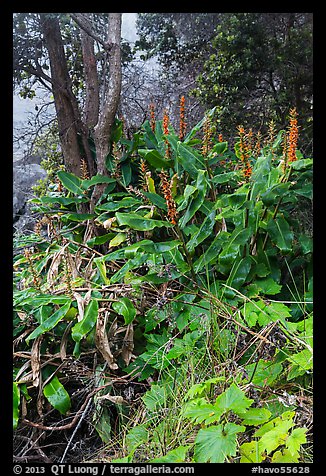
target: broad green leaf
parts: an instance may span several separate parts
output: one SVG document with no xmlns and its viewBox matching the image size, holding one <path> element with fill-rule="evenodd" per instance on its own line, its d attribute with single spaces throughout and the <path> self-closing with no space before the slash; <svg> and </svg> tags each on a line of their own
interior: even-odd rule
<svg viewBox="0 0 326 476">
<path fill-rule="evenodd" d="M 144 253 L 139 253 L 139 254 L 134 257 L 136 258 L 130 259 L 116 272 L 116 273 L 112 275 L 110 279 L 110 283 L 113 284 L 119 282 L 121 282 L 125 276 L 128 272 L 129 271 L 134 269 L 143 264 L 147 260 L 149 255 Z"/>
<path fill-rule="evenodd" d="M 103 244 L 112 239 L 115 235 L 115 233 L 109 233 L 104 235 L 98 236 L 96 236 L 87 241 L 87 246 L 91 247 L 95 245 Z"/>
<path fill-rule="evenodd" d="M 269 277 L 265 279 L 256 279 L 255 283 L 265 295 L 274 295 L 278 294 L 281 290 L 282 289 L 282 285 L 277 284 L 271 277 Z"/>
<path fill-rule="evenodd" d="M 251 230 L 248 228 L 241 229 L 235 229 L 226 241 L 222 251 L 219 256 L 218 260 L 220 264 L 229 268 L 232 266 L 239 253 L 240 246 L 244 245 L 248 241 L 252 234 Z"/>
<path fill-rule="evenodd" d="M 209 247 L 205 252 L 194 264 L 194 270 L 196 274 L 203 269 L 209 264 L 217 261 L 219 252 L 224 244 L 228 239 L 229 233 L 221 231 L 214 239 Z"/>
<path fill-rule="evenodd" d="M 96 265 L 100 274 L 102 280 L 105 285 L 110 284 L 110 281 L 108 277 L 107 278 L 107 274 L 105 262 L 105 256 L 101 256 L 101 257 L 94 258 L 94 262 Z"/>
<path fill-rule="evenodd" d="M 203 157 L 193 151 L 195 150 L 179 142 L 178 145 L 178 154 L 177 159 L 185 170 L 187 171 L 192 178 L 196 178 L 200 169 L 203 171 L 205 168 L 205 163 Z"/>
<path fill-rule="evenodd" d="M 313 365 L 313 360 L 311 351 L 309 349 L 305 349 L 295 354 L 293 354 L 286 359 L 290 362 L 290 370 L 288 376 L 288 381 L 296 377 L 304 374 L 312 369 Z"/>
<path fill-rule="evenodd" d="M 157 207 L 165 211 L 167 211 L 167 209 L 166 200 L 162 197 L 156 193 L 144 192 L 143 192 L 146 198 L 148 198 L 150 202 L 154 204 Z"/>
<path fill-rule="evenodd" d="M 246 443 L 244 443 L 240 446 L 239 450 L 241 455 L 240 462 L 241 463 L 259 463 L 263 461 L 263 459 L 262 455 L 259 450 L 259 446 L 258 441 L 253 441 Z"/>
<path fill-rule="evenodd" d="M 214 176 L 212 180 L 213 183 L 216 184 L 221 184 L 228 183 L 233 179 L 237 179 L 239 175 L 238 171 L 231 171 L 233 172 L 228 172 L 219 174 Z"/>
<path fill-rule="evenodd" d="M 271 463 L 298 463 L 299 461 L 299 453 L 293 454 L 288 450 L 285 447 L 284 449 L 274 452 L 271 461 Z"/>
<path fill-rule="evenodd" d="M 90 332 L 95 325 L 97 320 L 98 314 L 98 300 L 92 299 L 86 307 L 83 319 L 79 322 L 74 325 L 71 331 L 72 339 L 78 344 L 84 336 Z"/>
<path fill-rule="evenodd" d="M 82 180 L 81 184 L 81 188 L 84 190 L 86 190 L 90 188 L 90 187 L 100 183 L 106 183 L 108 184 L 116 182 L 116 180 L 110 177 L 101 175 L 94 175 L 96 176 L 92 176 L 90 179 L 86 179 Z"/>
<path fill-rule="evenodd" d="M 118 313 L 124 317 L 125 323 L 126 325 L 132 322 L 136 315 L 136 310 L 133 304 L 129 298 L 124 297 L 119 300 L 120 301 L 112 303 L 112 308 Z"/>
<path fill-rule="evenodd" d="M 299 428 L 293 429 L 289 437 L 287 438 L 286 443 L 286 447 L 291 454 L 296 456 L 300 449 L 301 445 L 306 443 L 307 441 L 306 435 L 307 431 L 307 428 L 300 427 L 302 428 Z"/>
<path fill-rule="evenodd" d="M 83 195 L 82 180 L 78 177 L 71 173 L 63 171 L 58 171 L 57 175 L 59 179 L 62 183 L 65 188 L 71 192 L 78 195 Z"/>
<path fill-rule="evenodd" d="M 54 328 L 59 322 L 59 321 L 63 319 L 67 313 L 71 305 L 71 299 L 69 299 L 69 301 L 56 311 L 30 334 L 28 336 L 25 341 L 28 342 L 32 339 L 34 339 L 40 335 Z"/>
<path fill-rule="evenodd" d="M 34 307 L 35 308 L 42 305 L 53 304 L 58 304 L 56 305 L 65 304 L 68 302 L 71 302 L 71 298 L 70 298 L 66 296 L 57 296 L 49 294 L 44 294 L 28 296 L 29 295 L 22 294 L 23 298 L 19 303 L 21 305 L 30 305 Z"/>
<path fill-rule="evenodd" d="M 270 237 L 272 242 L 275 243 L 278 248 L 284 253 L 288 253 L 292 251 L 293 234 L 290 229 L 288 222 L 281 216 L 277 216 L 274 220 L 272 219 L 268 221 L 267 227 L 267 231 Z"/>
<path fill-rule="evenodd" d="M 191 238 L 187 243 L 187 247 L 190 252 L 194 250 L 197 246 L 210 236 L 213 230 L 213 227 L 215 223 L 215 215 L 216 213 L 214 209 L 204 220 L 198 231 L 194 233 Z"/>
<path fill-rule="evenodd" d="M 124 225 L 128 226 L 132 229 L 140 231 L 148 231 L 153 229 L 157 227 L 170 227 L 174 225 L 166 221 L 157 220 L 145 218 L 138 215 L 134 213 L 121 213 L 117 212 L 116 217 L 119 225 Z"/>
<path fill-rule="evenodd" d="M 180 446 L 168 452 L 163 456 L 150 460 L 149 459 L 149 463 L 181 463 L 185 461 L 187 452 L 190 447 L 189 445 L 187 446 Z"/>
<path fill-rule="evenodd" d="M 242 414 L 250 407 L 254 400 L 246 398 L 245 393 L 235 384 L 233 382 L 227 390 L 217 397 L 216 401 L 215 406 L 218 409 L 223 413 L 231 410 L 237 414 Z"/>
<path fill-rule="evenodd" d="M 307 158 L 308 159 L 303 159 L 295 161 L 296 162 L 291 163 L 291 168 L 294 170 L 301 170 L 306 168 L 310 168 L 313 164 L 313 159 Z"/>
<path fill-rule="evenodd" d="M 173 165 L 173 161 L 165 158 L 156 150 L 150 150 L 150 151 L 142 149 L 138 149 L 138 153 L 143 156 L 146 161 L 151 165 L 157 169 L 161 170 L 162 168 L 164 169 L 169 168 Z"/>
<path fill-rule="evenodd" d="M 18 383 L 14 382 L 13 383 L 13 428 L 14 430 L 17 428 L 19 417 L 20 396 L 20 388 Z"/>
<path fill-rule="evenodd" d="M 261 451 L 265 451 L 266 450 L 268 454 L 273 451 L 279 447 L 279 446 L 284 445 L 288 437 L 288 432 L 294 424 L 294 422 L 290 420 L 285 420 L 279 422 L 276 426 L 263 434 L 259 442 L 259 446 Z"/>
<path fill-rule="evenodd" d="M 270 187 L 264 192 L 261 195 L 261 199 L 264 204 L 264 205 L 269 206 L 274 205 L 279 197 L 283 197 L 288 191 L 291 184 L 289 182 L 287 183 L 279 183 L 274 185 Z"/>
<path fill-rule="evenodd" d="M 55 375 L 48 384 L 44 386 L 43 392 L 45 397 L 46 397 L 52 406 L 62 414 L 66 414 L 69 410 L 71 405 L 70 397 L 64 387 Z"/>
<path fill-rule="evenodd" d="M 57 203 L 61 205 L 66 206 L 72 204 L 77 204 L 86 202 L 89 200 L 85 197 L 66 197 L 58 196 L 60 197 L 50 196 L 44 196 L 39 198 L 39 200 L 43 203 L 47 204 L 48 203 L 52 204 L 53 203 Z"/>
<path fill-rule="evenodd" d="M 294 424 L 293 419 L 295 415 L 295 411 L 289 410 L 291 411 L 286 411 L 284 412 L 279 416 L 266 423 L 260 428 L 256 430 L 253 436 L 256 437 L 260 437 L 264 435 L 266 433 L 272 430 L 276 427 L 280 425 L 282 422 L 287 421 L 292 423 L 293 424 L 289 426 L 291 427 L 295 425 Z"/>
<path fill-rule="evenodd" d="M 110 211 L 116 211 L 122 208 L 129 208 L 135 205 L 141 205 L 142 203 L 139 199 L 132 197 L 125 197 L 117 201 L 110 201 L 106 203 L 100 205 L 96 207 L 96 211 L 103 211 L 101 210 Z"/>
<path fill-rule="evenodd" d="M 167 396 L 165 388 L 161 386 L 156 384 L 152 384 L 151 389 L 144 394 L 142 398 L 143 401 L 147 409 L 153 412 L 157 410 L 157 408 L 162 408 L 165 404 Z"/>
<path fill-rule="evenodd" d="M 180 218 L 179 223 L 180 228 L 184 228 L 189 221 L 204 203 L 206 191 L 208 184 L 206 175 L 206 171 L 202 170 L 197 170 L 197 178 L 196 182 L 197 196 L 192 195 L 190 199 L 189 203 L 183 216 Z"/>
<path fill-rule="evenodd" d="M 248 374 L 248 379 L 251 380 L 254 385 L 260 386 L 264 387 L 272 384 L 279 376 L 283 372 L 283 368 L 281 363 L 272 363 L 271 361 L 260 359 L 257 364 L 255 363 L 246 365 L 246 370 Z"/>
<path fill-rule="evenodd" d="M 244 257 L 246 258 L 241 258 L 235 261 L 230 271 L 229 276 L 226 282 L 226 285 L 236 289 L 240 289 L 240 288 L 245 282 L 251 268 L 252 263 L 251 256 Z M 234 293 L 231 289 L 225 288 L 224 294 L 228 297 L 233 297 Z"/>
<path fill-rule="evenodd" d="M 203 423 L 208 424 L 219 421 L 221 416 L 222 416 L 223 412 L 217 408 L 214 404 L 209 403 L 203 398 L 198 398 L 191 401 L 186 404 L 183 411 L 183 415 L 187 418 L 189 418 L 192 422 L 197 423 Z"/>
<path fill-rule="evenodd" d="M 95 214 L 85 213 L 67 213 L 61 217 L 62 221 L 65 222 L 72 221 L 81 222 L 95 218 L 96 216 Z"/>
<path fill-rule="evenodd" d="M 214 145 L 212 150 L 217 154 L 222 154 L 227 150 L 228 146 L 228 142 L 224 141 L 226 142 L 220 142 Z"/>
<path fill-rule="evenodd" d="M 245 431 L 245 427 L 237 425 L 233 423 L 227 423 L 224 425 L 212 426 L 206 429 L 199 430 L 195 441 L 194 460 L 199 463 L 204 463 L 208 462 L 215 463 L 223 463 L 228 457 L 237 455 L 237 434 Z"/>
<path fill-rule="evenodd" d="M 126 436 L 126 443 L 127 449 L 129 453 L 134 452 L 136 448 L 137 448 L 142 444 L 147 443 L 148 439 L 148 431 L 144 425 L 137 425 L 130 430 Z"/>
<path fill-rule="evenodd" d="M 239 415 L 242 419 L 242 424 L 245 425 L 251 425 L 253 426 L 260 425 L 266 422 L 271 418 L 272 414 L 268 409 L 264 408 L 248 408 L 245 413 L 240 413 Z"/>
<path fill-rule="evenodd" d="M 127 237 L 127 234 L 125 233 L 119 232 L 121 233 L 116 234 L 114 238 L 112 238 L 109 244 L 109 248 L 112 248 L 118 246 L 125 241 L 126 241 Z"/>
</svg>

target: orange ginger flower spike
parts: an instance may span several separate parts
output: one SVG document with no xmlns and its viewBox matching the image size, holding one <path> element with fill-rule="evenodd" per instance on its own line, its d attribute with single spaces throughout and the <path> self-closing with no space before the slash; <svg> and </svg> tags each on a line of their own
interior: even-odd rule
<svg viewBox="0 0 326 476">
<path fill-rule="evenodd" d="M 169 116 L 167 111 L 165 108 L 163 118 L 163 132 L 165 135 L 169 134 L 169 127 L 168 129 L 169 123 Z M 166 138 L 165 142 L 167 147 L 166 150 L 166 155 L 165 153 L 166 158 L 170 159 L 171 157 L 171 148 L 170 144 Z"/>
<path fill-rule="evenodd" d="M 149 107 L 150 113 L 150 123 L 152 131 L 155 133 L 156 120 L 155 119 L 155 107 L 153 103 L 150 103 Z"/>
<path fill-rule="evenodd" d="M 170 222 L 175 225 L 177 224 L 177 215 L 176 204 L 172 196 L 171 185 L 171 184 L 168 179 L 167 173 L 163 170 L 158 174 L 161 180 L 161 186 L 167 206 L 168 212 L 168 217 Z"/>
<path fill-rule="evenodd" d="M 295 108 L 294 108 L 290 110 L 290 123 L 288 132 L 287 143 L 288 141 L 287 150 L 287 162 L 289 163 L 293 162 L 297 160 L 296 153 L 297 146 L 298 140 L 298 129 L 297 112 Z"/>
<path fill-rule="evenodd" d="M 223 140 L 223 136 L 222 133 L 219 133 L 218 137 L 218 141 L 221 142 L 225 141 Z"/>
<path fill-rule="evenodd" d="M 183 96 L 181 96 L 180 101 L 180 107 L 179 105 L 180 110 L 180 114 L 179 131 L 179 138 L 181 142 L 184 139 L 186 131 L 185 112 L 185 97 Z"/>
</svg>

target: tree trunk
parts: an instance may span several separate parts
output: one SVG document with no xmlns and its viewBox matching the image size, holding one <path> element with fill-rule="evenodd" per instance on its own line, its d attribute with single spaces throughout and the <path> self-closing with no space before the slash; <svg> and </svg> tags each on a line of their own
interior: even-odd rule
<svg viewBox="0 0 326 476">
<path fill-rule="evenodd" d="M 65 164 L 67 171 L 79 176 L 81 172 L 81 153 L 78 141 L 78 125 L 80 118 L 76 117 L 78 111 L 77 102 L 74 104 L 73 98 L 76 102 L 76 98 L 72 95 L 71 82 L 68 71 L 67 66 L 58 18 L 50 14 L 41 14 L 41 26 L 49 56 L 51 73 L 52 87 L 59 130 L 60 141 Z"/>
<path fill-rule="evenodd" d="M 121 39 L 121 13 L 108 13 L 108 25 L 107 48 L 109 55 L 109 69 L 108 67 L 109 79 L 102 109 L 99 115 L 98 121 L 94 129 L 94 136 L 97 158 L 97 173 L 103 175 L 108 175 L 106 164 L 106 158 L 110 149 L 110 141 L 111 133 L 120 99 L 121 87 L 121 49 L 120 45 Z M 94 187 L 92 198 L 92 206 L 94 207 L 102 194 L 105 187 L 102 183 Z"/>
</svg>

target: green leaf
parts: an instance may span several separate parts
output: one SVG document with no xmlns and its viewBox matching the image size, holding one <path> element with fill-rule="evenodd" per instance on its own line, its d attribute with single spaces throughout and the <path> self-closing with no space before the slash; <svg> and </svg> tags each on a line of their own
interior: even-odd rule
<svg viewBox="0 0 326 476">
<path fill-rule="evenodd" d="M 252 442 L 242 444 L 239 449 L 241 455 L 240 462 L 241 463 L 259 463 L 263 461 L 263 458 L 261 453 L 259 450 L 259 446 L 258 441 L 250 441 Z"/>
<path fill-rule="evenodd" d="M 109 248 L 112 248 L 118 246 L 125 241 L 126 241 L 127 237 L 127 233 L 123 233 L 121 232 L 117 234 L 116 234 L 114 238 L 112 238 L 109 244 Z"/>
<path fill-rule="evenodd" d="M 55 203 L 65 206 L 72 204 L 77 204 L 86 202 L 89 200 L 85 197 L 65 197 L 59 196 L 61 197 L 48 196 L 44 196 L 39 198 L 40 201 L 45 204 L 50 203 L 50 204 Z"/>
<path fill-rule="evenodd" d="M 288 222 L 281 216 L 277 216 L 274 220 L 272 219 L 268 221 L 267 227 L 267 231 L 270 237 L 272 242 L 275 243 L 278 248 L 284 253 L 288 253 L 292 251 L 293 234 L 290 229 Z"/>
<path fill-rule="evenodd" d="M 150 151 L 142 149 L 138 149 L 138 153 L 143 156 L 146 161 L 151 165 L 157 169 L 161 170 L 162 168 L 165 169 L 169 168 L 173 165 L 173 161 L 168 159 L 166 159 L 156 150 L 150 150 Z"/>
<path fill-rule="evenodd" d="M 291 420 L 282 420 L 276 424 L 273 428 L 263 434 L 259 442 L 259 446 L 261 451 L 265 451 L 266 450 L 268 454 L 273 451 L 285 443 L 288 437 L 288 431 L 295 423 Z"/>
<path fill-rule="evenodd" d="M 152 203 L 157 207 L 165 211 L 167 211 L 167 209 L 166 200 L 162 197 L 156 193 L 144 192 L 143 193 L 147 199 L 148 198 L 150 201 Z"/>
<path fill-rule="evenodd" d="M 129 208 L 135 205 L 141 205 L 142 203 L 139 199 L 132 197 L 125 197 L 117 201 L 110 201 L 96 207 L 96 211 L 103 211 L 101 210 L 110 211 L 116 211 L 122 208 Z"/>
<path fill-rule="evenodd" d="M 199 463 L 204 463 L 208 462 L 215 463 L 223 463 L 228 457 L 236 455 L 237 449 L 237 434 L 245 431 L 245 427 L 237 425 L 233 423 L 228 423 L 224 425 L 212 426 L 206 429 L 200 429 L 195 441 L 194 460 Z"/>
<path fill-rule="evenodd" d="M 153 412 L 155 412 L 159 406 L 160 409 L 161 408 L 165 405 L 167 394 L 166 396 L 166 391 L 164 387 L 161 386 L 156 384 L 152 384 L 150 390 L 146 392 L 142 398 L 143 401 L 147 409 Z"/>
<path fill-rule="evenodd" d="M 187 243 L 187 247 L 190 252 L 194 250 L 198 245 L 211 235 L 215 221 L 215 215 L 216 213 L 214 209 L 204 220 L 198 231 L 193 234 L 191 238 Z"/>
<path fill-rule="evenodd" d="M 95 214 L 85 213 L 66 213 L 66 214 L 61 217 L 63 218 L 61 218 L 63 222 L 74 221 L 79 222 L 83 222 L 87 220 L 89 220 L 96 217 L 96 215 Z"/>
<path fill-rule="evenodd" d="M 19 417 L 20 396 L 20 388 L 18 383 L 14 382 L 13 383 L 13 428 L 14 430 L 17 428 Z"/>
<path fill-rule="evenodd" d="M 69 301 L 56 311 L 47 319 L 30 334 L 28 336 L 25 341 L 28 342 L 32 339 L 34 339 L 40 335 L 54 328 L 59 322 L 61 320 L 64 318 L 70 308 L 71 304 L 71 299 L 69 299 Z"/>
<path fill-rule="evenodd" d="M 269 277 L 265 279 L 256 279 L 255 284 L 259 287 L 263 294 L 268 295 L 274 295 L 278 294 L 281 290 L 282 289 L 282 285 L 277 284 L 271 277 Z"/>
<path fill-rule="evenodd" d="M 227 390 L 217 397 L 215 407 L 219 409 L 223 413 L 231 410 L 237 414 L 242 414 L 250 407 L 254 400 L 247 398 L 242 390 L 233 382 Z"/>
<path fill-rule="evenodd" d="M 236 289 L 240 289 L 240 288 L 245 282 L 250 271 L 252 263 L 251 256 L 244 257 L 246 258 L 241 258 L 235 261 L 230 271 L 229 276 L 226 282 L 226 285 Z M 228 297 L 233 297 L 235 293 L 233 290 L 226 288 L 223 294 Z"/>
<path fill-rule="evenodd" d="M 215 184 L 221 184 L 228 183 L 233 179 L 237 179 L 239 176 L 239 172 L 237 171 L 231 171 L 233 172 L 222 173 L 217 175 L 213 177 L 212 182 Z"/>
<path fill-rule="evenodd" d="M 91 247 L 95 245 L 103 244 L 112 239 L 115 235 L 115 233 L 109 233 L 104 235 L 98 236 L 96 236 L 87 241 L 87 246 Z"/>
<path fill-rule="evenodd" d="M 259 359 L 258 364 L 255 363 L 246 365 L 246 370 L 248 374 L 248 379 L 250 380 L 252 376 L 252 384 L 263 387 L 271 385 L 279 376 L 282 372 L 283 368 L 281 363 L 273 363 L 268 360 Z"/>
<path fill-rule="evenodd" d="M 117 212 L 116 216 L 119 226 L 124 225 L 128 226 L 132 229 L 140 231 L 148 231 L 153 229 L 157 227 L 170 227 L 174 225 L 166 221 L 157 220 L 145 218 L 139 215 L 131 213 L 121 213 Z"/>
<path fill-rule="evenodd" d="M 70 409 L 71 403 L 69 395 L 57 377 L 55 375 L 47 385 L 45 385 L 43 391 L 44 395 L 48 400 L 52 406 L 62 414 L 66 414 Z"/>
<path fill-rule="evenodd" d="M 268 409 L 264 408 L 249 408 L 245 412 L 241 414 L 241 412 L 239 415 L 242 419 L 242 424 L 245 425 L 250 425 L 254 426 L 263 424 L 264 423 L 269 420 L 272 415 L 272 414 Z"/>
<path fill-rule="evenodd" d="M 126 436 L 126 443 L 127 449 L 129 453 L 134 452 L 136 448 L 137 448 L 141 445 L 148 442 L 148 431 L 144 425 L 137 425 L 130 430 Z"/>
<path fill-rule="evenodd" d="M 100 274 L 102 281 L 105 285 L 110 284 L 110 281 L 108 277 L 107 276 L 105 261 L 105 256 L 101 256 L 101 257 L 94 258 L 94 262 L 96 265 Z"/>
<path fill-rule="evenodd" d="M 213 262 L 216 262 L 218 258 L 218 254 L 223 245 L 228 238 L 229 237 L 229 233 L 221 231 L 214 239 L 209 247 L 205 252 L 194 264 L 194 270 L 196 274 L 209 264 Z"/>
<path fill-rule="evenodd" d="M 289 451 L 291 454 L 295 456 L 299 452 L 301 445 L 306 443 L 307 441 L 306 435 L 307 431 L 307 428 L 306 428 L 300 427 L 302 428 L 297 428 L 293 430 L 288 438 L 287 437 L 286 443 L 286 447 Z"/>
<path fill-rule="evenodd" d="M 219 421 L 223 413 L 220 409 L 216 408 L 216 406 L 212 404 L 207 402 L 204 398 L 198 398 L 187 403 L 184 408 L 183 413 L 185 417 L 190 419 L 193 423 L 203 423 L 208 424 Z"/>
<path fill-rule="evenodd" d="M 225 142 L 219 142 L 214 145 L 212 150 L 217 154 L 222 154 L 227 150 L 228 146 L 228 142 L 224 141 Z"/>
<path fill-rule="evenodd" d="M 194 149 L 184 145 L 180 142 L 178 142 L 178 154 L 177 159 L 183 167 L 189 174 L 192 178 L 196 178 L 200 169 L 203 171 L 205 168 L 205 163 L 203 157 L 198 154 L 194 152 Z"/>
<path fill-rule="evenodd" d="M 89 179 L 85 179 L 81 181 L 81 188 L 84 190 L 86 190 L 93 186 L 97 184 L 103 183 L 107 183 L 108 184 L 116 182 L 116 180 L 107 176 L 101 175 L 94 175 Z"/>
<path fill-rule="evenodd" d="M 118 313 L 124 317 L 125 323 L 126 325 L 132 322 L 136 315 L 136 310 L 133 304 L 129 298 L 122 297 L 119 301 L 112 304 L 112 308 Z"/>
<path fill-rule="evenodd" d="M 295 354 L 293 354 L 286 359 L 291 363 L 290 370 L 288 376 L 288 381 L 296 377 L 304 374 L 308 371 L 312 369 L 313 365 L 313 360 L 311 351 L 309 349 L 305 349 Z"/>
<path fill-rule="evenodd" d="M 301 159 L 291 163 L 291 168 L 294 170 L 300 170 L 312 167 L 313 163 L 313 159 L 309 158 L 305 159 Z"/>
<path fill-rule="evenodd" d="M 71 192 L 78 195 L 83 195 L 82 181 L 80 178 L 73 174 L 68 172 L 62 171 L 58 171 L 57 175 L 59 179 L 62 183 L 65 188 Z"/>
<path fill-rule="evenodd" d="M 288 450 L 287 449 L 284 449 L 274 452 L 271 461 L 271 463 L 298 463 L 299 461 L 299 453 L 293 454 Z"/>
<path fill-rule="evenodd" d="M 72 339 L 78 344 L 84 336 L 89 332 L 90 332 L 95 325 L 97 320 L 98 314 L 98 300 L 92 299 L 87 306 L 85 310 L 83 319 L 79 322 L 74 325 L 71 331 Z"/>
<path fill-rule="evenodd" d="M 234 261 L 237 257 L 239 253 L 240 246 L 244 245 L 248 241 L 252 234 L 251 230 L 249 228 L 239 229 L 236 228 L 229 237 L 226 241 L 223 249 L 219 256 L 218 260 L 220 264 L 229 268 L 230 268 Z"/>
<path fill-rule="evenodd" d="M 185 461 L 187 452 L 190 447 L 189 445 L 187 446 L 180 446 L 168 452 L 163 456 L 150 460 L 149 459 L 149 463 L 181 463 Z"/>
</svg>

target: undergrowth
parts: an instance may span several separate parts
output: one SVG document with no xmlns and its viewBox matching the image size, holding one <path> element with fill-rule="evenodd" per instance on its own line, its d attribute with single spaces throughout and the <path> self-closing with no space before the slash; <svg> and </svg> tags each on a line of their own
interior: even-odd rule
<svg viewBox="0 0 326 476">
<path fill-rule="evenodd" d="M 107 162 L 108 175 L 88 177 L 86 170 L 81 178 L 60 169 L 48 194 L 30 200 L 38 220 L 33 234 L 15 236 L 14 281 L 14 423 L 17 461 L 35 460 L 53 462 L 76 458 L 73 450 L 80 435 L 88 435 L 90 447 L 80 446 L 79 460 L 122 462 L 311 462 L 312 420 L 312 248 L 311 233 L 296 219 L 303 207 L 309 210 L 312 198 L 312 159 L 303 157 L 297 148 L 298 130 L 296 111 L 292 109 L 288 128 L 263 138 L 239 126 L 234 151 L 213 127 L 215 110 L 211 110 L 187 135 L 183 100 L 178 134 L 173 129 L 166 112 L 163 121 L 151 117 L 130 141 L 123 136 L 122 122 L 117 119 Z M 101 182 L 106 188 L 95 207 L 91 207 L 92 188 Z"/>
</svg>

